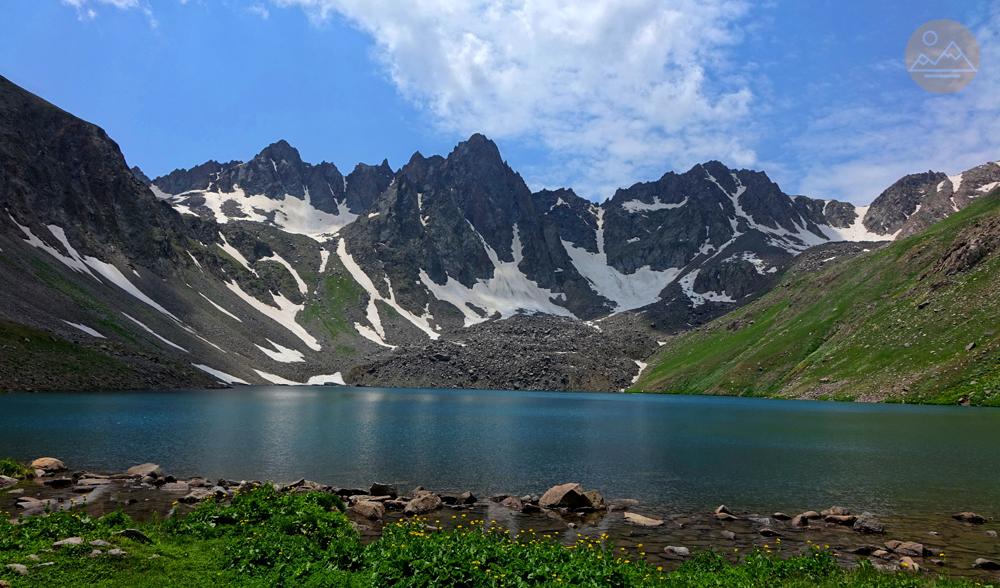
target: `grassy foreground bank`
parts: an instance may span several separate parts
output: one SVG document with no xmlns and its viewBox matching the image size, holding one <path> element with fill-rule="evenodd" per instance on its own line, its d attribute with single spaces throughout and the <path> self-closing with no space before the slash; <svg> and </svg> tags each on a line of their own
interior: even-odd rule
<svg viewBox="0 0 1000 588">
<path fill-rule="evenodd" d="M 971 586 L 976 584 L 907 573 L 885 574 L 866 564 L 855 570 L 841 569 L 830 554 L 818 549 L 813 554 L 786 559 L 761 551 L 745 554 L 738 565 L 715 553 L 700 553 L 678 569 L 668 572 L 646 563 L 637 551 L 625 552 L 600 540 L 582 540 L 570 546 L 526 534 L 513 538 L 502 528 L 475 519 L 448 531 L 435 530 L 433 519 L 415 519 L 387 525 L 380 539 L 364 546 L 344 512 L 344 503 L 336 496 L 322 493 L 282 494 L 267 486 L 235 495 L 231 504 L 203 503 L 189 515 L 141 524 L 118 512 L 97 519 L 80 512 L 61 512 L 26 519 L 17 524 L 0 518 L 0 578 L 12 586 L 347 586 L 368 587 L 395 586 L 718 586 L 859 586 L 888 587 Z M 80 538 L 79 544 L 53 545 L 69 538 Z"/>
</svg>

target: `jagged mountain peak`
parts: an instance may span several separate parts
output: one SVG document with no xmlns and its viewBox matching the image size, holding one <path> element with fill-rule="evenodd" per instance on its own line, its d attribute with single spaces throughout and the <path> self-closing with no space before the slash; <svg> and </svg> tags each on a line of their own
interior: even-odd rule
<svg viewBox="0 0 1000 588">
<path fill-rule="evenodd" d="M 293 165 L 302 165 L 302 160 L 299 151 L 284 139 L 280 139 L 270 144 L 260 151 L 254 160 L 268 160 L 278 162 L 285 161 Z"/>
</svg>

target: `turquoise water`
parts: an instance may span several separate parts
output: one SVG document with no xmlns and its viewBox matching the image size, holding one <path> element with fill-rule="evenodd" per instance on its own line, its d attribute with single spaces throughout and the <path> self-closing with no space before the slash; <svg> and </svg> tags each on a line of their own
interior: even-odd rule
<svg viewBox="0 0 1000 588">
<path fill-rule="evenodd" d="M 495 492 L 540 493 L 553 484 L 576 480 L 609 496 L 636 498 L 665 510 L 684 512 L 725 503 L 736 508 L 761 511 L 815 508 L 835 504 L 885 513 L 975 511 L 1000 516 L 1000 410 L 679 396 L 317 387 L 256 387 L 210 391 L 0 395 L 0 455 L 28 459 L 42 455 L 58 456 L 73 468 L 118 471 L 138 462 L 153 461 L 175 474 L 250 479 L 290 480 L 304 477 L 336 485 L 364 487 L 375 480 L 395 482 L 406 488 L 420 484 L 437 490 L 472 490 L 483 495 Z"/>
</svg>

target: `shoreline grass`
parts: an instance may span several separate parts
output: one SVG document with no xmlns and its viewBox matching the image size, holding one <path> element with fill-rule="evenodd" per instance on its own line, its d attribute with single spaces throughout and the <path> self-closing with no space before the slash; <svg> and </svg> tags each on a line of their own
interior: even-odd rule
<svg viewBox="0 0 1000 588">
<path fill-rule="evenodd" d="M 766 551 L 752 551 L 735 564 L 719 553 L 699 553 L 675 570 L 668 571 L 644 561 L 642 554 L 619 551 L 603 536 L 567 545 L 526 532 L 512 538 L 506 529 L 489 521 L 471 519 L 451 530 L 438 530 L 429 519 L 415 518 L 386 525 L 380 538 L 364 546 L 344 511 L 344 504 L 337 496 L 321 493 L 282 493 L 267 485 L 234 495 L 231 505 L 206 501 L 186 516 L 140 523 L 119 512 L 96 518 L 81 512 L 60 512 L 25 519 L 17 524 L 0 518 L 0 578 L 13 586 L 285 586 L 406 587 L 485 586 L 508 587 L 541 586 L 673 586 L 697 588 L 710 586 L 951 587 L 974 586 L 972 582 L 922 574 L 881 572 L 865 561 L 856 570 L 840 567 L 830 552 L 817 548 L 813 553 L 784 559 Z M 82 544 L 53 548 L 53 542 L 80 536 Z M 10 564 L 27 565 L 27 576 L 6 567 Z"/>
</svg>

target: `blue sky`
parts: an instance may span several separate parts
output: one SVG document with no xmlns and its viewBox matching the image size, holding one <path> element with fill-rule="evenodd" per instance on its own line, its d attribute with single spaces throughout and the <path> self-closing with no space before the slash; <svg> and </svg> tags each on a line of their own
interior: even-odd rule
<svg viewBox="0 0 1000 588">
<path fill-rule="evenodd" d="M 1000 11 L 988 2 L 779 1 L 753 4 L 734 0 L 622 0 L 613 4 L 591 0 L 428 0 L 418 3 L 388 0 L 4 0 L 0 25 L 0 74 L 104 129 L 121 145 L 127 159 L 153 176 L 208 160 L 247 159 L 273 140 L 288 139 L 308 161 L 330 160 L 347 173 L 357 162 L 404 164 L 413 152 L 442 153 L 473 132 L 486 132 L 534 189 L 566 185 L 598 201 L 623 186 L 709 159 L 767 171 L 787 192 L 866 203 L 902 174 L 933 169 L 952 173 L 1000 157 L 1000 47 Z M 972 29 L 983 52 L 978 78 L 956 95 L 933 95 L 914 85 L 903 65 L 903 51 L 911 33 L 927 20 L 950 17 Z"/>
</svg>

